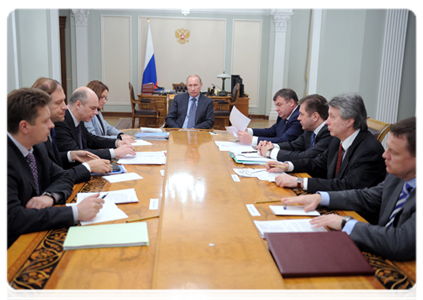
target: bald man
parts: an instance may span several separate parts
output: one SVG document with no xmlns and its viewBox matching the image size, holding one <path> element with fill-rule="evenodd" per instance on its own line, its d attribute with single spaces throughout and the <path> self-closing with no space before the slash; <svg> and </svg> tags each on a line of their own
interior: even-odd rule
<svg viewBox="0 0 423 300">
<path fill-rule="evenodd" d="M 111 139 L 98 136 L 89 133 L 85 127 L 84 122 L 90 121 L 98 112 L 99 100 L 96 94 L 88 87 L 82 86 L 74 91 L 68 102 L 68 108 L 65 112 L 65 117 L 64 121 L 55 123 L 56 133 L 56 140 L 59 151 L 84 150 L 89 151 L 104 159 L 121 158 L 128 154 L 135 155 L 133 147 L 129 141 L 124 141 L 116 139 Z"/>
</svg>

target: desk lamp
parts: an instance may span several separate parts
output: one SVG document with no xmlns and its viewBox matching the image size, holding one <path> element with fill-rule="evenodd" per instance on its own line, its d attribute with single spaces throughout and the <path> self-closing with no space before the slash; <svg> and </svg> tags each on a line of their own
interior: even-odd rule
<svg viewBox="0 0 423 300">
<path fill-rule="evenodd" d="M 225 72 L 222 73 L 224 74 L 220 74 L 216 77 L 222 79 L 222 91 L 218 94 L 221 96 L 227 96 L 227 92 L 225 90 L 225 79 L 231 78 L 230 75 L 225 74 Z"/>
</svg>

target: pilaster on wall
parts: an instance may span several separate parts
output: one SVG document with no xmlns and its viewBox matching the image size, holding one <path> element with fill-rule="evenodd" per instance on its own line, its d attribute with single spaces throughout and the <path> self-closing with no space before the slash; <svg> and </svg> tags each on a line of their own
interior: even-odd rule
<svg viewBox="0 0 423 300">
<path fill-rule="evenodd" d="M 72 9 L 72 15 L 75 21 L 75 34 L 76 56 L 76 78 L 77 86 L 85 86 L 88 82 L 88 42 L 87 23 L 89 14 L 89 10 L 79 9 Z"/>
<path fill-rule="evenodd" d="M 404 57 L 404 52 L 406 39 L 408 16 L 409 10 L 403 10 L 393 9 L 387 11 L 385 28 L 384 45 L 382 55 L 381 72 L 378 97 L 378 102 L 376 118 L 381 121 L 394 124 L 393 123 L 397 122 L 400 91 Z"/>
<path fill-rule="evenodd" d="M 292 9 L 271 9 L 271 15 L 273 15 L 273 19 L 275 35 L 274 46 L 273 78 L 272 85 L 272 97 L 283 86 L 285 59 L 286 37 L 287 33 L 287 29 L 290 19 L 293 14 Z M 272 102 L 272 107 L 269 114 L 269 120 L 276 120 L 278 115 L 275 110 L 274 104 Z"/>
</svg>

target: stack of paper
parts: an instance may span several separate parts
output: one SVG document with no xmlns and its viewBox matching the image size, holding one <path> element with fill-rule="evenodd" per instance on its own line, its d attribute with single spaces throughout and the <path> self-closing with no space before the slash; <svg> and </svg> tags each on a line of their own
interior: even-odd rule
<svg viewBox="0 0 423 300">
<path fill-rule="evenodd" d="M 141 133 L 136 133 L 135 136 L 136 139 L 144 139 L 157 140 L 161 140 L 168 139 L 169 137 L 169 132 L 139 132 Z"/>
<path fill-rule="evenodd" d="M 128 155 L 120 159 L 119 159 L 117 163 L 122 164 L 165 164 L 166 162 L 166 156 L 165 151 L 157 151 L 155 152 L 136 152 L 136 156 L 130 156 Z"/>
<path fill-rule="evenodd" d="M 276 205 L 278 206 L 273 205 L 269 205 L 269 207 L 275 215 L 283 215 L 310 216 L 320 216 L 319 212 L 315 210 L 307 212 L 306 213 L 304 209 L 306 207 L 302 205 L 301 206 L 297 205 L 293 206 L 288 206 L 284 207 L 283 205 Z"/>
<path fill-rule="evenodd" d="M 257 154 L 256 155 L 242 154 L 237 154 L 232 152 L 228 152 L 231 157 L 232 158 L 233 158 L 236 163 L 245 164 L 264 164 L 268 161 L 272 161 L 272 159 L 269 159 L 261 156 Z"/>
<path fill-rule="evenodd" d="M 228 151 L 236 153 L 246 151 L 257 151 L 250 145 L 248 145 L 237 142 L 219 141 L 215 141 L 216 145 L 218 146 L 220 151 Z"/>
<path fill-rule="evenodd" d="M 136 223 L 129 223 L 111 224 L 80 227 L 82 226 L 70 227 L 69 229 L 63 245 L 65 250 L 70 250 L 90 248 L 113 247 L 140 246 L 149 245 L 149 240 L 147 226 L 147 222 L 138 222 Z"/>
<path fill-rule="evenodd" d="M 271 173 L 266 171 L 266 169 L 262 169 L 244 168 L 234 168 L 233 170 L 241 177 L 254 177 L 259 179 L 260 180 L 275 182 L 275 178 L 279 175 L 283 174 L 281 173 Z"/>
<path fill-rule="evenodd" d="M 254 221 L 254 222 L 260 233 L 263 238 L 265 232 L 324 232 L 328 231 L 323 227 L 315 228 L 309 223 L 310 219 L 301 219 L 299 220 L 286 220 L 264 221 Z"/>
<path fill-rule="evenodd" d="M 163 132 L 162 128 L 158 128 L 144 127 L 140 127 L 141 132 L 147 132 L 152 133 Z"/>
</svg>

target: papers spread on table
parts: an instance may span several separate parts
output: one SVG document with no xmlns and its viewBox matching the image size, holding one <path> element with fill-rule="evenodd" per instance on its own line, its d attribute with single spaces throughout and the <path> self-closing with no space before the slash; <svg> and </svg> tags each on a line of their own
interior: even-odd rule
<svg viewBox="0 0 423 300">
<path fill-rule="evenodd" d="M 135 136 L 136 139 L 140 139 L 157 140 L 161 140 L 168 139 L 169 135 L 169 132 L 139 132 L 141 133 L 136 133 Z"/>
<path fill-rule="evenodd" d="M 246 151 L 244 152 L 251 151 L 257 151 L 250 145 L 248 145 L 237 142 L 219 141 L 215 141 L 216 145 L 218 146 L 220 151 L 228 151 L 236 153 Z"/>
<path fill-rule="evenodd" d="M 248 168 L 234 168 L 233 170 L 241 177 L 254 177 L 259 179 L 260 180 L 275 182 L 275 178 L 282 173 L 271 173 L 266 171 L 266 169 L 258 169 L 250 168 L 246 167 Z"/>
<path fill-rule="evenodd" d="M 114 247 L 140 246 L 149 245 L 149 240 L 147 226 L 147 222 L 137 222 L 135 223 L 129 223 L 109 224 L 90 226 L 73 226 L 69 228 L 68 232 L 63 245 L 64 250 L 84 249 L 89 248 Z"/>
<path fill-rule="evenodd" d="M 122 164 L 165 164 L 166 162 L 166 151 L 157 151 L 153 152 L 136 152 L 136 156 L 132 156 L 128 155 L 120 159 L 119 159 L 117 163 Z"/>
<path fill-rule="evenodd" d="M 257 155 L 255 157 L 250 155 L 251 156 L 245 156 L 245 154 L 237 154 L 233 152 L 228 152 L 232 159 L 233 158 L 236 163 L 245 164 L 252 164 L 250 165 L 257 164 L 263 165 L 268 161 L 272 161 L 272 159 L 270 159 Z"/>
<path fill-rule="evenodd" d="M 81 225 L 87 225 L 91 224 L 104 222 L 128 218 L 128 216 L 120 209 L 117 206 L 112 200 L 107 199 L 107 198 L 108 197 L 104 198 L 104 202 L 103 206 L 98 213 L 92 220 L 86 221 L 80 221 Z M 75 205 L 79 204 L 81 200 L 77 199 L 76 203 L 65 204 L 68 206 Z"/>
<path fill-rule="evenodd" d="M 141 132 L 155 133 L 159 132 L 163 132 L 161 128 L 157 128 L 145 127 L 140 127 Z"/>
<path fill-rule="evenodd" d="M 128 203 L 132 203 L 139 202 L 139 198 L 138 200 L 134 187 L 129 189 L 125 189 L 113 191 L 100 192 L 99 198 L 100 196 L 100 198 L 106 195 L 105 199 L 111 200 L 112 201 L 116 204 Z M 86 193 L 78 193 L 77 196 L 77 201 L 78 203 L 87 197 L 97 194 L 98 193 L 92 192 L 88 192 Z"/>
<path fill-rule="evenodd" d="M 232 125 L 233 126 L 227 127 L 225 127 L 229 134 L 233 135 L 234 137 L 238 137 L 237 132 L 239 131 L 237 130 L 245 131 L 247 127 L 251 120 L 251 119 L 247 117 L 243 114 L 234 106 L 231 111 L 230 116 L 229 118 Z"/>
<path fill-rule="evenodd" d="M 259 221 L 253 220 L 260 233 L 263 238 L 264 236 L 264 232 L 323 232 L 328 231 L 323 227 L 315 228 L 309 223 L 310 219 L 302 219 L 298 220 L 285 220 L 263 221 Z"/>
<path fill-rule="evenodd" d="M 111 175 L 107 176 L 103 176 L 103 178 L 111 183 L 115 183 L 119 182 L 135 180 L 143 179 L 143 177 L 142 177 L 136 173 L 123 173 L 125 174 Z"/>
<path fill-rule="evenodd" d="M 152 145 L 152 143 L 146 141 L 141 139 L 135 139 L 135 142 L 131 143 L 132 146 L 145 146 Z"/>
<path fill-rule="evenodd" d="M 320 216 L 319 212 L 315 210 L 309 212 L 305 212 L 304 207 L 306 207 L 302 205 L 300 206 L 286 206 L 286 210 L 283 205 L 269 205 L 269 207 L 275 215 L 284 215 L 311 216 Z"/>
</svg>

